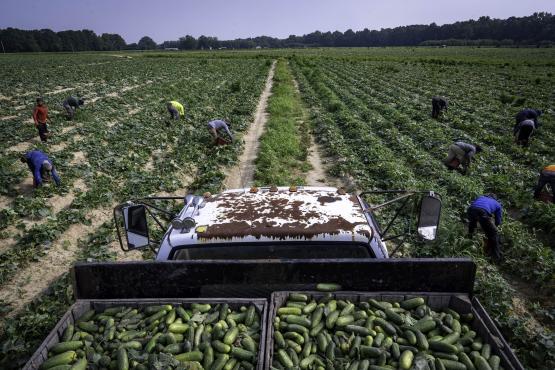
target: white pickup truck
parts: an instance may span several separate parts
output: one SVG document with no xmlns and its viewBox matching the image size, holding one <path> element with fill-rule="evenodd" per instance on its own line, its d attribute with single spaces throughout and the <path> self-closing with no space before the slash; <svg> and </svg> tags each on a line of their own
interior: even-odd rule
<svg viewBox="0 0 555 370">
<path fill-rule="evenodd" d="M 124 203 L 114 208 L 114 217 L 120 243 L 124 251 L 149 247 L 155 251 L 157 260 L 263 259 L 376 258 L 388 258 L 396 252 L 397 248 L 388 250 L 385 241 L 406 236 L 414 225 L 420 239 L 429 240 L 435 239 L 441 211 L 441 201 L 438 195 L 429 191 L 377 191 L 349 194 L 341 189 L 330 187 L 292 187 L 245 188 L 225 191 L 219 194 L 189 195 L 182 197 L 151 197 Z M 159 201 L 182 199 L 185 204 L 176 216 L 159 206 Z M 152 240 L 147 218 L 153 218 L 156 224 L 165 231 L 160 241 Z M 396 204 L 400 206 L 388 212 L 389 220 L 383 229 L 378 222 L 375 212 Z M 399 234 L 399 227 L 392 227 L 402 215 L 406 216 L 409 207 L 414 217 L 408 220 L 409 227 Z M 368 196 L 390 197 L 376 205 L 369 204 L 366 200 Z M 171 219 L 166 227 L 161 220 L 162 216 Z M 395 229 L 398 235 L 388 236 L 388 232 Z"/>
</svg>

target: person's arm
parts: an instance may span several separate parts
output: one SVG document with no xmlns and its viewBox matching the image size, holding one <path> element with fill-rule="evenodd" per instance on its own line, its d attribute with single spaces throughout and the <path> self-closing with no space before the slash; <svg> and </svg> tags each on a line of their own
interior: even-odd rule
<svg viewBox="0 0 555 370">
<path fill-rule="evenodd" d="M 227 134 L 228 134 L 232 141 L 234 140 L 234 136 L 233 135 L 229 129 L 228 125 L 226 124 L 224 127 L 225 130 Z"/>
<path fill-rule="evenodd" d="M 32 115 L 34 122 L 35 125 L 39 124 L 38 123 L 38 116 L 37 118 L 38 111 L 38 107 L 36 107 L 33 109 L 33 113 Z"/>
<path fill-rule="evenodd" d="M 34 178 L 34 185 L 35 187 L 39 187 L 42 183 L 41 170 L 40 172 L 41 167 L 39 166 L 34 166 L 33 176 Z"/>
<path fill-rule="evenodd" d="M 53 166 L 51 173 L 54 180 L 57 186 L 60 186 L 60 182 L 61 182 L 59 175 L 58 176 L 57 172 Z"/>
<path fill-rule="evenodd" d="M 495 222 L 496 226 L 497 226 L 501 225 L 502 221 L 502 210 L 501 206 L 498 206 L 495 211 Z"/>
</svg>

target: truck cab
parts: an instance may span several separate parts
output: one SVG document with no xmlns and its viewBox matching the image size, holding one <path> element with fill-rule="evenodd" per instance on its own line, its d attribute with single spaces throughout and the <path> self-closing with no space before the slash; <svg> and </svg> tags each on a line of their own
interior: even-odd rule
<svg viewBox="0 0 555 370">
<path fill-rule="evenodd" d="M 436 236 L 441 204 L 440 198 L 432 192 L 412 192 L 408 191 L 349 193 L 335 187 L 311 187 L 294 186 L 233 189 L 217 194 L 191 195 L 175 198 L 184 200 L 184 205 L 168 224 L 160 241 L 151 240 L 147 217 L 153 218 L 159 227 L 165 227 L 154 212 L 163 210 L 152 203 L 156 200 L 164 198 L 147 198 L 119 205 L 113 212 L 122 249 L 127 250 L 152 247 L 156 254 L 156 260 L 164 261 L 169 260 L 252 259 L 256 260 L 293 259 L 389 258 L 391 253 L 386 244 L 387 232 L 410 199 L 417 199 L 418 223 L 417 227 L 419 238 L 432 241 Z M 402 204 L 383 230 L 374 215 L 377 210 L 398 202 Z M 365 199 L 368 194 L 392 194 L 394 199 L 375 205 L 369 204 Z M 125 233 L 125 243 L 121 235 Z"/>
</svg>

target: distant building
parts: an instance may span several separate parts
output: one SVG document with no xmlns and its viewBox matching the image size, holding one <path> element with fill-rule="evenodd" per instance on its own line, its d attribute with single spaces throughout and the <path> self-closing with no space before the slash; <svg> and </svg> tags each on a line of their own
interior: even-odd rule
<svg viewBox="0 0 555 370">
<path fill-rule="evenodd" d="M 169 51 L 177 51 L 180 49 L 176 48 L 164 48 L 164 50 Z"/>
<path fill-rule="evenodd" d="M 262 47 L 258 45 L 258 46 L 255 47 L 255 49 L 262 49 Z"/>
</svg>

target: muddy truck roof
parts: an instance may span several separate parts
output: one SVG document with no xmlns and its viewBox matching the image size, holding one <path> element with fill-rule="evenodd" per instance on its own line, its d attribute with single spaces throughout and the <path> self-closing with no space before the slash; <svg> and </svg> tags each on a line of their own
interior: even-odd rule
<svg viewBox="0 0 555 370">
<path fill-rule="evenodd" d="M 389 254 L 385 244 L 384 236 L 373 214 L 374 210 L 404 198 L 403 208 L 413 196 L 424 192 L 396 191 L 392 193 L 397 198 L 376 206 L 370 206 L 360 195 L 347 193 L 334 187 L 273 187 L 234 189 L 214 195 L 208 193 L 203 196 L 188 195 L 183 198 L 185 205 L 169 224 L 156 250 L 158 260 L 185 259 L 244 258 L 258 259 L 273 258 L 369 258 L 388 258 Z M 128 247 L 134 249 L 152 244 L 146 219 L 152 213 L 148 207 L 160 209 L 145 201 L 122 204 L 116 209 L 122 212 Z M 423 235 L 433 229 L 434 237 L 439 215 L 434 213 L 435 221 L 418 230 L 424 230 Z M 161 222 L 155 218 L 158 225 L 162 227 Z M 388 223 L 386 231 L 391 227 Z"/>
<path fill-rule="evenodd" d="M 182 239 L 195 239 L 203 243 L 227 241 L 253 241 L 295 239 L 343 240 L 369 242 L 372 232 L 360 201 L 356 195 L 345 194 L 334 188 L 298 188 L 294 191 L 284 187 L 273 190 L 263 189 L 255 191 L 248 189 L 230 190 L 206 199 L 202 208 L 197 210 L 189 208 L 180 214 L 181 218 L 194 217 L 197 226 L 187 231 L 173 229 L 169 236 L 173 242 Z"/>
</svg>

